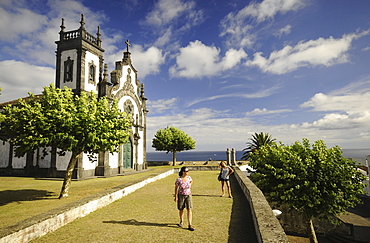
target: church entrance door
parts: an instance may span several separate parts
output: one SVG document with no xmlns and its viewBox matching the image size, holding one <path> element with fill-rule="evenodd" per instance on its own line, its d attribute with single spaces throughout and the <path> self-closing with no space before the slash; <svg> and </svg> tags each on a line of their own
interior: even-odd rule
<svg viewBox="0 0 370 243">
<path fill-rule="evenodd" d="M 128 169 L 132 168 L 132 146 L 131 139 L 129 139 L 129 142 L 123 145 L 123 151 L 124 149 L 123 158 L 123 167 L 124 169 Z"/>
</svg>

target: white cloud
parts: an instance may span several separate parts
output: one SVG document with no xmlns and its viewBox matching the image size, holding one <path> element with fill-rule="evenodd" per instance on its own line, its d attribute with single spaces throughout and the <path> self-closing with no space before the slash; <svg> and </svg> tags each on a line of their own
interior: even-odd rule
<svg viewBox="0 0 370 243">
<path fill-rule="evenodd" d="M 146 17 L 146 24 L 151 25 L 158 26 L 162 26 L 170 24 L 175 20 L 182 16 L 190 15 L 191 19 L 197 19 L 200 12 L 199 11 L 197 15 L 194 11 L 195 5 L 194 1 L 183 2 L 180 0 L 159 0 L 155 6 L 153 11 L 150 12 Z"/>
<path fill-rule="evenodd" d="M 19 8 L 8 6 L 13 9 L 9 9 L 5 10 L 0 4 L 0 40 L 5 41 L 11 42 L 21 37 L 39 30 L 47 24 L 47 20 L 46 16 L 40 15 L 29 10 L 24 8 Z"/>
<path fill-rule="evenodd" d="M 0 80 L 2 91 L 0 97 L 1 102 L 11 101 L 20 98 L 27 97 L 29 91 L 35 94 L 39 94 L 43 91 L 43 87 L 55 82 L 55 70 L 52 68 L 32 65 L 18 61 L 8 60 L 0 62 Z M 13 70 L 10 73 L 9 70 Z"/>
<path fill-rule="evenodd" d="M 142 21 L 141 24 L 148 26 L 155 36 L 159 36 L 155 42 L 154 40 L 154 45 L 160 47 L 168 49 L 173 50 L 173 46 L 181 37 L 183 33 L 195 26 L 203 22 L 204 18 L 202 10 L 196 9 L 196 5 L 195 1 L 169 0 L 160 0 L 154 5 L 154 9 L 145 17 L 145 21 Z"/>
<path fill-rule="evenodd" d="M 131 54 L 131 60 L 133 65 L 138 72 L 138 79 L 144 79 L 147 75 L 154 74 L 158 73 L 160 70 L 160 66 L 165 62 L 165 57 L 161 50 L 156 47 L 152 46 L 146 49 L 145 49 L 140 45 L 132 45 L 130 50 Z M 122 53 L 126 51 L 126 49 L 117 51 L 113 54 L 106 56 L 106 61 L 112 70 L 114 67 L 114 63 L 118 60 L 122 60 L 123 56 Z"/>
<path fill-rule="evenodd" d="M 283 14 L 289 11 L 295 11 L 304 6 L 305 0 L 265 0 L 260 3 L 253 2 L 247 6 L 238 13 L 239 18 L 249 16 L 255 18 L 257 22 L 261 22 L 272 18 L 277 14 L 281 13 Z"/>
<path fill-rule="evenodd" d="M 283 35 L 288 35 L 291 31 L 292 26 L 290 25 L 286 25 L 286 26 L 278 30 L 275 34 L 275 36 L 279 37 L 279 38 Z"/>
<path fill-rule="evenodd" d="M 362 133 L 370 129 L 370 108 L 369 104 L 370 96 L 370 78 L 352 83 L 340 89 L 327 94 L 320 93 L 316 94 L 309 100 L 301 105 L 302 108 L 310 108 L 314 111 L 326 112 L 326 114 L 320 119 L 311 123 L 303 123 L 302 127 L 307 128 L 311 127 L 325 130 L 340 129 L 354 129 L 356 128 L 363 129 Z"/>
<path fill-rule="evenodd" d="M 148 108 L 151 114 L 154 114 L 163 113 L 164 111 L 173 109 L 178 106 L 177 105 L 178 99 L 176 98 L 172 98 L 170 99 L 166 99 L 168 100 L 162 99 L 154 101 L 148 100 L 147 105 Z"/>
<path fill-rule="evenodd" d="M 291 72 L 301 67 L 308 66 L 319 66 L 317 65 L 330 66 L 336 64 L 348 62 L 348 58 L 347 53 L 350 49 L 352 41 L 368 34 L 370 31 L 366 31 L 356 34 L 349 34 L 345 35 L 341 38 L 336 39 L 330 36 L 328 39 L 321 38 L 304 42 L 300 42 L 295 46 L 286 45 L 282 50 L 272 52 L 268 58 L 263 57 L 261 52 L 255 53 L 253 59 L 246 62 L 246 66 L 258 66 L 263 72 L 267 72 L 275 74 L 282 74 Z"/>
<path fill-rule="evenodd" d="M 292 112 L 292 110 L 288 109 L 273 110 L 269 110 L 265 108 L 259 109 L 261 108 L 257 108 L 252 111 L 248 112 L 246 112 L 246 116 L 249 116 L 264 115 L 277 114 L 289 112 Z"/>
<path fill-rule="evenodd" d="M 186 104 L 186 108 L 202 102 L 210 101 L 223 98 L 235 98 L 250 99 L 267 97 L 273 94 L 279 89 L 279 85 L 277 85 L 270 88 L 258 91 L 254 93 L 230 93 L 219 95 L 217 95 L 195 99 L 191 101 Z"/>
<path fill-rule="evenodd" d="M 160 66 L 164 63 L 165 59 L 165 56 L 163 55 L 161 50 L 153 46 L 145 50 L 143 48 L 141 45 L 133 45 L 131 50 L 132 54 L 132 61 L 136 69 L 139 70 L 138 77 L 144 79 L 147 75 L 151 74 L 155 74 L 159 72 L 160 70 Z"/>
<path fill-rule="evenodd" d="M 180 49 L 180 53 L 176 58 L 176 64 L 170 68 L 170 74 L 172 77 L 176 77 L 197 78 L 205 76 L 213 76 L 217 75 L 226 70 L 228 70 L 234 67 L 241 62 L 241 60 L 247 57 L 247 55 L 243 49 L 236 50 L 234 49 L 230 49 L 226 52 L 224 57 L 221 60 L 220 53 L 220 49 L 216 47 L 212 46 L 208 46 L 204 45 L 201 41 L 197 40 L 193 42 L 190 42 L 188 46 Z"/>
<path fill-rule="evenodd" d="M 256 27 L 249 23 L 255 20 L 258 24 L 268 19 L 273 19 L 275 15 L 279 13 L 284 14 L 290 11 L 295 11 L 299 9 L 304 6 L 305 0 L 265 0 L 260 3 L 251 2 L 251 3 L 236 13 L 229 13 L 221 22 L 221 30 L 220 36 L 229 36 L 229 39 L 227 40 L 227 44 L 233 46 L 251 47 L 253 45 L 257 38 L 253 31 Z"/>
<path fill-rule="evenodd" d="M 98 12 L 93 12 L 79 2 L 70 0 L 61 1 L 57 0 L 48 0 L 44 7 L 47 11 L 46 15 L 41 15 L 29 9 L 31 6 L 25 1 L 18 1 L 13 4 L 6 4 L 0 5 L 0 32 L 1 30 L 0 40 L 10 41 L 2 48 L 3 53 L 19 60 L 36 64 L 54 66 L 55 64 L 55 50 L 56 48 L 55 41 L 59 39 L 58 34 L 60 30 L 61 18 L 65 18 L 66 31 L 79 28 L 80 24 L 80 14 L 84 12 L 87 31 L 94 35 L 97 31 L 97 27 L 101 22 L 106 20 L 105 14 Z M 17 41 L 13 40 L 17 37 Z"/>
</svg>

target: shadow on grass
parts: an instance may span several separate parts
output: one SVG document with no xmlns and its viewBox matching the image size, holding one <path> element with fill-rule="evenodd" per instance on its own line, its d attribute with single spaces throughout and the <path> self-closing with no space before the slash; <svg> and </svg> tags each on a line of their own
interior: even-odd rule
<svg viewBox="0 0 370 243">
<path fill-rule="evenodd" d="M 55 196 L 54 192 L 47 191 L 45 190 L 40 190 L 27 189 L 23 190 L 10 190 L 0 191 L 0 206 L 3 206 L 10 203 L 15 202 L 29 201 L 40 200 L 50 199 L 50 197 Z"/>
<path fill-rule="evenodd" d="M 233 202 L 231 215 L 229 227 L 229 236 L 228 243 L 237 242 L 244 242 L 253 243 L 258 242 L 255 231 L 254 224 L 252 219 L 252 215 L 249 203 L 241 189 L 237 181 L 234 176 L 230 176 L 230 181 L 233 198 Z"/>
<path fill-rule="evenodd" d="M 347 209 L 347 211 L 355 214 L 361 216 L 361 217 L 370 219 L 370 198 L 365 196 L 360 197 L 360 198 L 362 202 L 353 208 L 351 208 Z"/>
<path fill-rule="evenodd" d="M 179 228 L 179 226 L 175 224 L 157 223 L 144 222 L 138 221 L 134 219 L 129 219 L 131 220 L 117 221 L 103 221 L 103 223 L 120 224 L 128 225 L 143 226 L 147 226 L 162 227 L 166 227 Z"/>
</svg>

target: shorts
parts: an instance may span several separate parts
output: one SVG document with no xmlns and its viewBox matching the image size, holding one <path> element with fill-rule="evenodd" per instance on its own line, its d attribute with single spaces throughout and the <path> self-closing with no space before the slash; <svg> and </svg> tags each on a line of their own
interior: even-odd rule
<svg viewBox="0 0 370 243">
<path fill-rule="evenodd" d="M 178 210 L 182 210 L 186 208 L 187 209 L 192 209 L 193 207 L 192 199 L 192 195 L 190 194 L 191 195 L 186 195 L 178 194 L 178 199 L 177 204 Z"/>
<path fill-rule="evenodd" d="M 220 181 L 229 181 L 229 178 L 225 178 L 225 179 L 221 177 L 220 176 Z"/>
</svg>

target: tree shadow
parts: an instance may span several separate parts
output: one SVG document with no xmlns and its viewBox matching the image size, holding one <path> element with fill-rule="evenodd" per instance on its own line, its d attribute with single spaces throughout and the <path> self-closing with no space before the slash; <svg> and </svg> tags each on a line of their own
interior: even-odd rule
<svg viewBox="0 0 370 243">
<path fill-rule="evenodd" d="M 23 201 L 30 201 L 39 200 L 52 199 L 49 197 L 55 196 L 54 192 L 43 190 L 26 189 L 22 190 L 8 190 L 0 191 L 0 206 L 3 206 L 13 202 L 17 202 L 20 203 Z"/>
<path fill-rule="evenodd" d="M 360 216 L 364 218 L 370 219 L 370 198 L 366 197 L 367 196 L 363 196 L 359 198 L 363 201 L 361 202 L 363 203 L 359 204 L 353 208 L 351 208 L 347 209 L 347 211 L 355 214 Z"/>
<path fill-rule="evenodd" d="M 258 242 L 257 237 L 255 231 L 255 227 L 252 219 L 252 215 L 249 203 L 239 185 L 234 175 L 230 176 L 230 181 L 233 198 L 233 202 L 231 215 L 229 227 L 229 236 L 228 243 L 237 242 L 244 242 L 253 243 Z"/>
<path fill-rule="evenodd" d="M 113 221 L 115 220 L 109 221 L 103 221 L 103 223 L 120 224 L 128 225 L 143 226 L 149 226 L 160 227 L 164 227 L 179 228 L 179 226 L 175 224 L 159 223 L 144 222 L 135 220 L 136 219 L 129 219 L 131 220 L 117 221 Z"/>
</svg>

